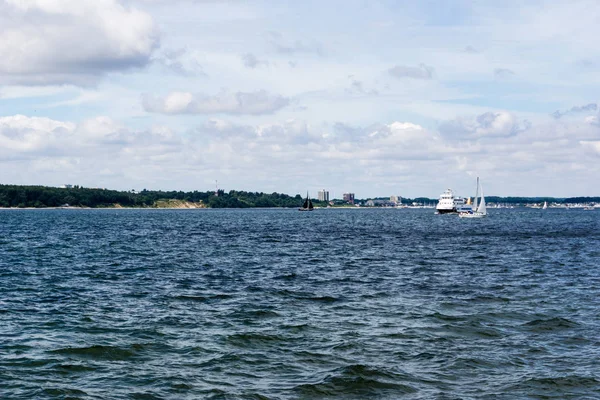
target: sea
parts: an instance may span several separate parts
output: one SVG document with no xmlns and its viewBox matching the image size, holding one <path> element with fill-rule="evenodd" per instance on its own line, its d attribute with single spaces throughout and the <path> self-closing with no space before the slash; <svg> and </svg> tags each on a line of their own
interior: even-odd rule
<svg viewBox="0 0 600 400">
<path fill-rule="evenodd" d="M 461 219 L 454 215 L 434 215 L 432 209 L 318 209 L 310 213 L 287 209 L 109 210 L 0 210 L 0 399 L 600 399 L 600 210 L 532 209 L 489 209 L 488 219 Z"/>
</svg>

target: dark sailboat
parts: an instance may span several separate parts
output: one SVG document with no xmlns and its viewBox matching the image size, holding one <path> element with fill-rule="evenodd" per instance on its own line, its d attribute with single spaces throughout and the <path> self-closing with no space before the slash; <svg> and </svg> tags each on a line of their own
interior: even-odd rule
<svg viewBox="0 0 600 400">
<path fill-rule="evenodd" d="M 307 195 L 301 208 L 297 209 L 300 211 L 313 211 L 314 208 L 311 200 L 309 197 L 308 193 L 307 191 Z"/>
</svg>

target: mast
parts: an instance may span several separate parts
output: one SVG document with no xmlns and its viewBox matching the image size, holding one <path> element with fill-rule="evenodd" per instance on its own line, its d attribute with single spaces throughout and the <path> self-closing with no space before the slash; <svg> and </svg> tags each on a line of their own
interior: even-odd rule
<svg viewBox="0 0 600 400">
<path fill-rule="evenodd" d="M 474 200 L 473 210 L 477 210 L 478 206 L 478 202 L 479 188 L 479 177 L 477 177 L 476 192 Z"/>
<path fill-rule="evenodd" d="M 309 208 L 309 200 L 308 193 L 307 191 L 307 195 L 303 204 L 302 208 L 306 209 Z"/>
</svg>

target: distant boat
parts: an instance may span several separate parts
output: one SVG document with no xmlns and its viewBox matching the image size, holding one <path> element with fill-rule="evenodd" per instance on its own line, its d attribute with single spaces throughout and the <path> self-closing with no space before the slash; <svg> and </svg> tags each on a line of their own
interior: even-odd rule
<svg viewBox="0 0 600 400">
<path fill-rule="evenodd" d="M 463 211 L 467 211 L 471 209 L 471 206 L 467 205 L 465 199 L 454 195 L 452 189 L 448 189 L 442 193 L 437 204 L 435 213 L 438 214 L 459 213 Z"/>
<path fill-rule="evenodd" d="M 307 191 L 307 195 L 301 208 L 297 209 L 300 211 L 313 211 L 314 207 L 310 198 L 309 197 L 308 193 Z"/>
<path fill-rule="evenodd" d="M 482 187 L 481 186 L 478 177 L 477 180 L 476 194 L 474 200 L 474 206 L 472 211 L 460 212 L 458 217 L 465 218 L 482 218 L 487 216 L 487 212 L 485 200 Z M 479 204 L 477 201 L 478 193 L 481 192 Z"/>
<path fill-rule="evenodd" d="M 595 210 L 595 206 L 594 205 L 590 205 L 583 208 L 583 209 L 587 211 L 591 211 Z"/>
<path fill-rule="evenodd" d="M 544 210 L 548 208 L 547 206 L 547 202 L 545 201 L 542 207 L 543 210 L 544 208 Z"/>
</svg>

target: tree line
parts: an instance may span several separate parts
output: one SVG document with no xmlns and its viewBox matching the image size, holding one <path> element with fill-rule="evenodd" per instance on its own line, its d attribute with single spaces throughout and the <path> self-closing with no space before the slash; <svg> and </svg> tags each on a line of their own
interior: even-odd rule
<svg viewBox="0 0 600 400">
<path fill-rule="evenodd" d="M 157 200 L 179 200 L 202 204 L 206 207 L 213 208 L 241 208 L 298 207 L 302 206 L 303 198 L 299 195 L 293 196 L 277 193 L 250 192 L 233 190 L 228 192 L 220 190 L 216 193 L 212 191 L 203 192 L 199 191 L 186 192 L 182 191 L 154 191 L 145 189 L 140 192 L 89 188 L 75 186 L 71 188 L 63 188 L 38 186 L 0 185 L 0 207 L 7 208 L 40 208 L 70 206 L 79 207 L 100 208 L 113 207 L 118 204 L 123 207 L 135 207 L 148 208 L 155 207 Z M 324 202 L 313 201 L 316 206 L 326 206 Z"/>
</svg>

